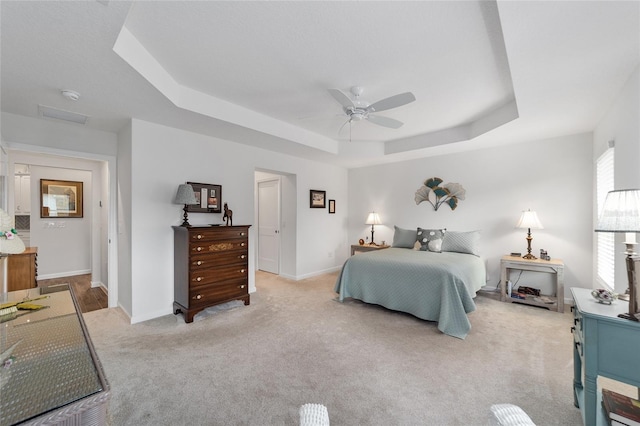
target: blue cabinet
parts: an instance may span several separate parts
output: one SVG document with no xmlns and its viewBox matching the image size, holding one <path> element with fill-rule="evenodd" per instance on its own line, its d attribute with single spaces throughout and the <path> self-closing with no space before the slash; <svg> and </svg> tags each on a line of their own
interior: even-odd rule
<svg viewBox="0 0 640 426">
<path fill-rule="evenodd" d="M 581 409 L 585 426 L 606 425 L 606 420 L 601 408 L 601 397 L 597 387 L 597 377 L 601 376 L 640 387 L 640 323 L 620 318 L 617 315 L 628 311 L 628 302 L 617 300 L 611 306 L 598 303 L 591 295 L 589 289 L 573 288 L 571 290 L 575 305 L 572 309 L 574 313 L 573 339 L 574 349 L 574 404 Z"/>
</svg>

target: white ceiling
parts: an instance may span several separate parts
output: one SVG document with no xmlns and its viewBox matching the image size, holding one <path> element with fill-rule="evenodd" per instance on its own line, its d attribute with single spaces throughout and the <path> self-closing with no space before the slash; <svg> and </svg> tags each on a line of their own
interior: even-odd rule
<svg viewBox="0 0 640 426">
<path fill-rule="evenodd" d="M 309 2 L 221 1 L 183 2 L 161 1 L 132 2 L 1 1 L 0 6 L 1 30 L 1 111 L 37 117 L 39 104 L 90 116 L 86 126 L 115 133 L 133 117 L 348 167 L 591 131 L 640 62 L 640 2 L 610 1 L 449 1 Z M 363 120 L 340 128 L 348 118 L 326 89 L 337 88 L 347 93 L 354 84 L 365 89 L 361 98 L 371 103 L 408 90 L 415 95 L 416 102 L 377 114 L 405 122 L 401 129 L 388 129 Z M 81 99 L 73 103 L 59 95 L 63 88 L 80 92 Z"/>
</svg>

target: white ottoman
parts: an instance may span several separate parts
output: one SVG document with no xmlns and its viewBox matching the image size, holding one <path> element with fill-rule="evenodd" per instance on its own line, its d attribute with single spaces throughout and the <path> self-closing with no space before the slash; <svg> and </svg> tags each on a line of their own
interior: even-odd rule
<svg viewBox="0 0 640 426">
<path fill-rule="evenodd" d="M 535 426 L 535 425 L 528 415 L 518 406 L 511 404 L 496 404 L 491 406 L 490 410 L 491 412 L 491 420 L 490 424 L 496 426 Z"/>
<path fill-rule="evenodd" d="M 330 426 L 328 412 L 327 408 L 323 405 L 319 404 L 308 403 L 301 406 L 299 410 L 300 418 L 300 426 Z"/>
</svg>

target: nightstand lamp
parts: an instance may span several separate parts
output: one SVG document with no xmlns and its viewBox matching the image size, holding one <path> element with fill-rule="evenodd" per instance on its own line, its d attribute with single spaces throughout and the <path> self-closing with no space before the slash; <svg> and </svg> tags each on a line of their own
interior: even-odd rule
<svg viewBox="0 0 640 426">
<path fill-rule="evenodd" d="M 637 320 L 638 304 L 637 298 L 638 292 L 634 260 L 635 253 L 634 248 L 636 244 L 636 237 L 635 233 L 640 232 L 640 190 L 636 189 L 631 189 L 627 190 L 618 190 L 610 191 L 607 195 L 602 212 L 599 217 L 595 232 L 625 232 L 626 258 L 626 263 L 629 286 L 626 292 L 629 298 L 629 306 L 628 315 L 624 314 L 620 314 L 621 317 Z"/>
<path fill-rule="evenodd" d="M 374 225 L 380 225 L 381 223 L 379 216 L 376 212 L 370 212 L 368 216 L 366 221 L 365 224 L 370 225 L 371 225 L 371 245 L 377 245 L 374 241 Z"/>
<path fill-rule="evenodd" d="M 536 259 L 536 257 L 530 253 L 532 252 L 531 244 L 532 238 L 531 233 L 531 229 L 543 229 L 543 227 L 537 216 L 537 212 L 528 210 L 527 211 L 523 211 L 519 221 L 516 227 L 521 228 L 528 229 L 527 235 L 526 239 L 528 244 L 527 254 L 522 257 L 525 259 Z"/>
<path fill-rule="evenodd" d="M 182 226 L 191 226 L 188 222 L 188 215 L 187 211 L 188 205 L 192 205 L 199 204 L 195 196 L 193 188 L 190 184 L 180 184 L 177 191 L 176 197 L 174 201 L 175 204 L 184 204 L 183 212 L 184 210 L 183 221 Z"/>
</svg>

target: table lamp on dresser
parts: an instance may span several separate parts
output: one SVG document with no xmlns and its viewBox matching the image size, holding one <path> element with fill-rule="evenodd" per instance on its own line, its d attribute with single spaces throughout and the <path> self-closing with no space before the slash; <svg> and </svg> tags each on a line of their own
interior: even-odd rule
<svg viewBox="0 0 640 426">
<path fill-rule="evenodd" d="M 17 232 L 14 228 L 14 219 L 7 214 L 4 210 L 0 209 L 0 259 L 2 271 L 2 293 L 7 293 L 8 289 L 8 254 L 16 254 L 24 252 L 25 246 L 22 240 L 17 236 Z"/>
<path fill-rule="evenodd" d="M 180 184 L 177 191 L 174 203 L 184 205 L 183 210 L 184 211 L 183 218 L 183 222 L 180 226 L 190 226 L 188 219 L 188 212 L 187 214 L 188 205 L 194 205 L 198 204 L 192 185 L 188 184 Z"/>
<path fill-rule="evenodd" d="M 616 190 L 608 192 L 605 201 L 603 209 L 599 217 L 595 232 L 608 232 L 625 233 L 626 257 L 626 263 L 628 282 L 628 287 L 626 291 L 629 301 L 629 305 L 628 314 L 620 314 L 621 317 L 638 321 L 638 285 L 635 268 L 635 263 L 638 259 L 634 250 L 636 243 L 636 233 L 640 231 L 640 190 L 636 189 L 630 189 L 626 190 Z"/>
</svg>

